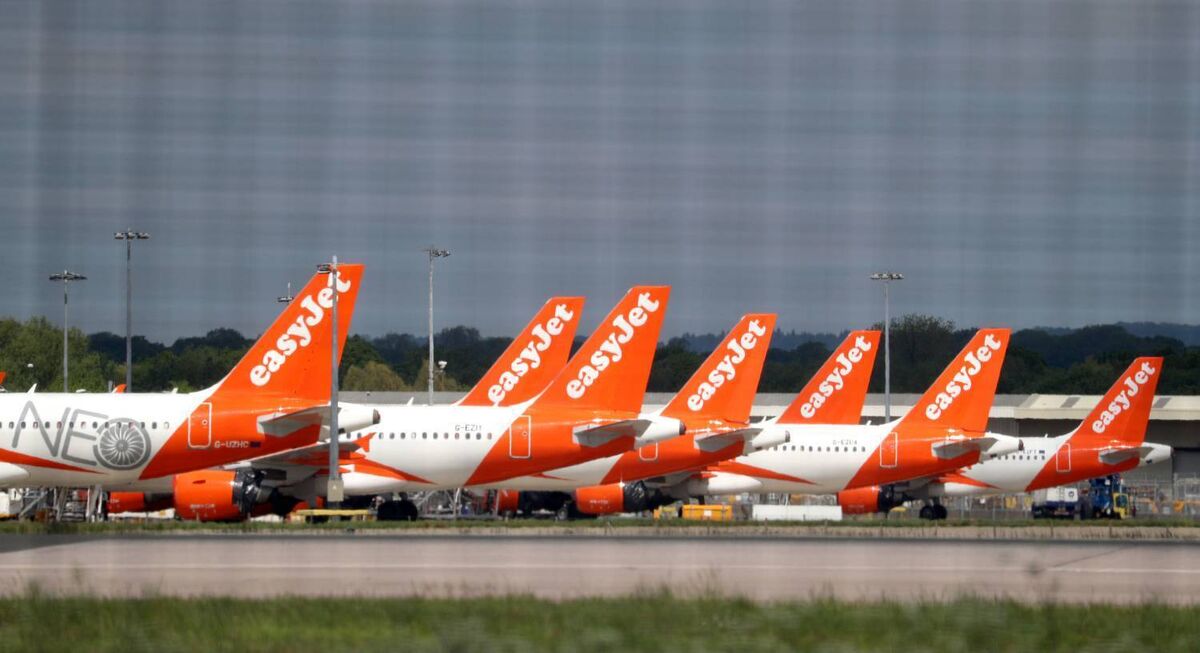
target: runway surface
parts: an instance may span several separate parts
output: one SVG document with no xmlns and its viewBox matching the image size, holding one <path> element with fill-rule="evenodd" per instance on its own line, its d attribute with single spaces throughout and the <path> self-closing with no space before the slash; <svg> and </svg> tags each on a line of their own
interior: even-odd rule
<svg viewBox="0 0 1200 653">
<path fill-rule="evenodd" d="M 667 588 L 686 597 L 716 593 L 762 600 L 799 599 L 828 596 L 850 599 L 950 599 L 965 595 L 1038 600 L 1126 602 L 1157 601 L 1186 604 L 1200 602 L 1200 546 L 1174 543 L 976 542 L 695 537 L 661 538 L 624 537 L 332 536 L 70 536 L 7 536 L 0 544 L 0 589 L 19 594 L 32 584 L 51 594 L 143 595 L 318 596 L 466 596 L 523 593 L 552 598 L 626 594 Z"/>
</svg>

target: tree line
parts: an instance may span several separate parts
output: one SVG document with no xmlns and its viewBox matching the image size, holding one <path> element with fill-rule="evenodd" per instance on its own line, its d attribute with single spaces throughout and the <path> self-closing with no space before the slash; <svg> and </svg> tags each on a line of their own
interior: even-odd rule
<svg viewBox="0 0 1200 653">
<path fill-rule="evenodd" d="M 1166 358 L 1159 394 L 1200 394 L 1200 348 L 1171 337 L 1131 333 L 1125 326 L 1113 324 L 1070 329 L 1025 329 L 1014 332 L 998 388 L 1001 393 L 1103 394 L 1135 356 L 1160 355 Z M 235 330 L 222 328 L 198 337 L 180 338 L 168 346 L 139 336 L 133 337 L 134 387 L 137 391 L 195 391 L 218 382 L 237 362 L 254 342 Z M 424 390 L 428 373 L 426 337 L 391 333 L 377 337 L 353 335 L 348 338 L 339 371 L 343 390 Z M 898 393 L 922 393 L 975 332 L 938 317 L 913 314 L 894 319 L 891 326 L 892 390 Z M 23 391 L 35 383 L 44 391 L 62 390 L 62 330 L 44 317 L 26 320 L 0 319 L 0 370 L 7 372 L 6 389 Z M 505 337 L 484 337 L 474 328 L 456 325 L 435 335 L 436 358 L 447 362 L 444 370 L 434 370 L 437 389 L 464 390 L 474 384 L 512 341 Z M 759 392 L 796 393 L 824 362 L 843 334 L 790 334 L 780 340 L 791 346 L 779 348 L 773 340 L 760 383 Z M 125 337 L 109 332 L 87 334 L 73 328 L 68 334 L 71 390 L 103 391 L 124 380 Z M 685 334 L 658 346 L 647 390 L 653 392 L 676 392 L 720 340 L 722 334 Z M 882 392 L 884 368 L 881 356 L 872 372 L 871 391 Z"/>
</svg>

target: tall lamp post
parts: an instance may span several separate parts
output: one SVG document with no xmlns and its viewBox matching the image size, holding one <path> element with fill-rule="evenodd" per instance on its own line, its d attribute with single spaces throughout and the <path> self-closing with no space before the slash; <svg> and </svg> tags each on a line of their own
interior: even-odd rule
<svg viewBox="0 0 1200 653">
<path fill-rule="evenodd" d="M 86 280 L 86 276 L 64 270 L 63 272 L 50 275 L 49 280 L 63 283 L 64 301 L 63 344 L 63 393 L 69 392 L 68 375 L 68 287 L 70 282 Z"/>
<path fill-rule="evenodd" d="M 891 281 L 899 281 L 904 279 L 903 274 L 894 272 L 871 273 L 870 280 L 883 281 L 884 293 L 884 307 L 885 311 L 884 328 L 885 363 L 885 422 L 890 422 L 891 418 L 890 407 L 890 322 L 889 289 Z"/>
<path fill-rule="evenodd" d="M 431 246 L 423 250 L 428 254 L 429 262 L 429 302 L 428 325 L 429 334 L 428 347 L 428 404 L 433 405 L 434 385 L 434 343 L 433 320 L 433 310 L 434 288 L 433 284 L 434 262 L 436 258 L 446 257 L 450 256 L 450 250 L 440 249 Z"/>
<path fill-rule="evenodd" d="M 332 290 L 331 327 L 332 331 L 331 344 L 331 381 L 328 452 L 329 477 L 326 495 L 326 506 L 331 509 L 337 509 L 344 498 L 343 485 L 340 475 L 339 458 L 338 394 L 339 390 L 338 321 L 337 313 L 339 292 L 338 287 L 338 265 L 336 254 L 329 263 L 318 265 L 318 272 L 332 275 L 329 286 Z M 279 302 L 291 301 L 290 286 L 288 298 L 280 297 Z"/>
<path fill-rule="evenodd" d="M 132 392 L 132 349 L 131 340 L 132 336 L 131 321 L 132 310 L 131 305 L 132 288 L 131 273 L 131 256 L 132 242 L 136 240 L 148 240 L 151 236 L 145 232 L 139 232 L 128 229 L 114 234 L 114 239 L 125 241 L 127 248 L 126 257 L 126 375 L 125 392 Z"/>
</svg>

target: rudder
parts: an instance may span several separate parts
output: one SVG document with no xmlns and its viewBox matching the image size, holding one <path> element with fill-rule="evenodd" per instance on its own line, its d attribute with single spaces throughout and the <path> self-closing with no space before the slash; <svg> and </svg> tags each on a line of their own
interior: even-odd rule
<svg viewBox="0 0 1200 653">
<path fill-rule="evenodd" d="M 536 397 L 566 365 L 585 301 L 584 297 L 553 297 L 545 303 L 533 319 L 512 342 L 472 389 L 458 404 L 469 406 L 510 406 L 522 403 Z"/>
<path fill-rule="evenodd" d="M 748 422 L 751 410 L 776 322 L 776 314 L 746 314 L 684 385 L 663 411 L 663 415 L 680 419 L 707 417 L 717 418 L 739 423 Z"/>
</svg>

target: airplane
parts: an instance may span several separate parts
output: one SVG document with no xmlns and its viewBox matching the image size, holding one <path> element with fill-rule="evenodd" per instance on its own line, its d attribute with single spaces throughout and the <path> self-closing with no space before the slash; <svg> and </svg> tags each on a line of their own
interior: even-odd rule
<svg viewBox="0 0 1200 653">
<path fill-rule="evenodd" d="M 1010 336 L 1009 329 L 980 329 L 906 416 L 881 425 L 857 424 L 865 390 L 870 367 L 866 366 L 852 392 L 844 396 L 826 393 L 826 386 L 838 372 L 836 361 L 830 361 L 799 395 L 804 400 L 764 426 L 764 430 L 783 429 L 789 432 L 790 442 L 724 461 L 674 480 L 664 491 L 677 498 L 750 493 L 837 494 L 841 503 L 847 491 L 876 486 L 900 486 L 907 481 L 953 471 L 985 458 L 1017 452 L 1022 444 L 1017 438 L 986 432 L 987 420 Z M 841 423 L 821 423 L 835 419 Z"/>
<path fill-rule="evenodd" d="M 287 514 L 300 502 L 293 494 L 316 495 L 315 474 L 327 469 L 328 449 L 326 443 L 287 453 L 288 463 L 271 467 L 270 461 L 258 461 L 259 469 L 210 469 L 183 474 L 158 487 L 147 487 L 149 492 L 110 492 L 106 505 L 108 514 L 155 511 L 174 508 L 178 518 L 190 520 L 226 521 L 271 513 Z M 583 297 L 551 297 L 466 395 L 455 404 L 461 406 L 513 406 L 530 400 L 542 392 L 566 365 L 585 301 Z M 340 456 L 349 463 L 361 459 L 356 443 L 339 443 Z"/>
<path fill-rule="evenodd" d="M 648 488 L 644 480 L 702 466 L 785 441 L 785 433 L 763 434 L 762 430 L 750 424 L 750 413 L 776 320 L 776 314 L 745 314 L 659 414 L 683 420 L 687 435 L 647 445 L 633 451 L 503 482 L 496 498 L 496 510 L 501 513 L 527 513 L 539 510 L 558 512 L 563 518 L 577 513 L 592 514 L 644 511 L 676 500 Z"/>
<path fill-rule="evenodd" d="M 340 434 L 342 480 L 347 497 L 373 496 L 393 492 L 426 491 L 485 485 L 612 455 L 683 434 L 685 426 L 680 420 L 657 415 L 641 415 L 641 405 L 670 292 L 666 286 L 632 287 L 562 370 L 537 393 L 528 387 L 496 402 L 482 382 L 460 404 L 432 406 L 364 406 L 381 414 L 379 423 L 368 432 Z M 175 488 L 176 514 L 186 519 L 237 519 L 253 512 L 256 505 L 280 495 L 292 505 L 298 499 L 314 506 L 323 493 L 328 476 L 324 448 L 311 447 L 260 458 L 233 472 L 252 480 L 254 492 L 230 490 L 230 470 L 210 470 L 190 476 L 194 483 Z M 379 509 L 415 519 L 416 507 L 407 499 Z M 220 474 L 220 501 L 211 500 L 204 492 L 211 484 L 204 474 Z M 562 338 L 563 346 L 569 349 L 571 338 Z"/>
<path fill-rule="evenodd" d="M 297 448 L 316 442 L 322 433 L 324 418 L 328 415 L 331 367 L 333 275 L 317 273 L 223 380 L 210 388 L 190 393 L 6 393 L 0 396 L 0 487 L 27 486 L 85 486 L 120 487 Z M 340 264 L 337 275 L 338 337 L 343 343 L 349 329 L 363 273 L 362 264 Z M 351 429 L 365 428 L 377 421 L 373 411 L 347 407 L 339 412 L 340 423 Z"/>
<path fill-rule="evenodd" d="M 929 502 L 941 497 L 990 495 L 1028 492 L 1123 472 L 1169 460 L 1172 454 L 1171 446 L 1145 442 L 1146 430 L 1163 362 L 1162 357 L 1142 357 L 1134 360 L 1082 422 L 1071 432 L 1055 437 L 1021 437 L 1022 450 L 991 458 L 974 465 L 929 479 L 926 483 L 903 489 L 881 490 L 878 486 L 858 490 L 862 500 L 850 503 L 849 513 L 883 512 L 906 500 L 922 500 Z M 920 514 L 924 519 L 933 517 L 926 510 L 928 502 Z"/>
</svg>

